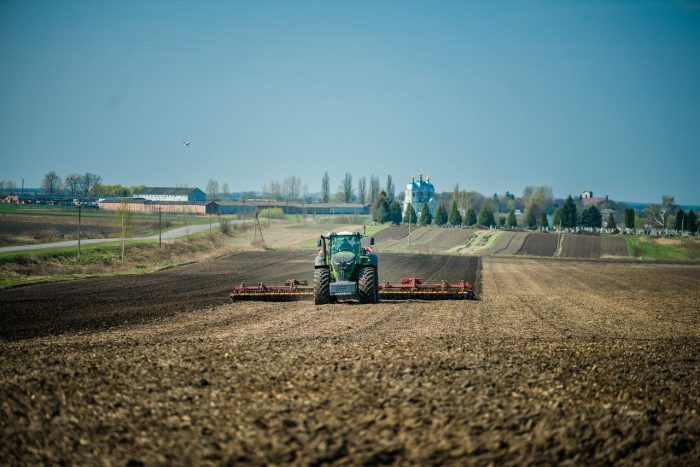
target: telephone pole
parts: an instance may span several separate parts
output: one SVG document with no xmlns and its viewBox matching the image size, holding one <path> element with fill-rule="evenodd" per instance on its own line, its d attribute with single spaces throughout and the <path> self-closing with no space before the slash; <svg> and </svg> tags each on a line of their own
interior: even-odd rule
<svg viewBox="0 0 700 467">
<path fill-rule="evenodd" d="M 78 203 L 78 261 L 80 261 L 81 253 L 81 205 L 82 204 Z"/>
</svg>

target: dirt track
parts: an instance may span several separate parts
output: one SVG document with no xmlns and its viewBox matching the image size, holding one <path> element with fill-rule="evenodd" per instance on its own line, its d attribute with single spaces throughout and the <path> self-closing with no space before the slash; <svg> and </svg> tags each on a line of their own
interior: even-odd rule
<svg viewBox="0 0 700 467">
<path fill-rule="evenodd" d="M 568 460 L 578 463 L 698 464 L 700 457 L 700 267 L 688 265 L 648 265 L 484 257 L 480 302 L 411 302 L 370 305 L 347 304 L 318 307 L 308 303 L 220 303 L 216 295 L 225 283 L 213 273 L 227 261 L 191 266 L 184 282 L 176 270 L 161 273 L 134 292 L 123 290 L 120 307 L 128 310 L 129 322 L 114 321 L 118 308 L 111 310 L 110 327 L 94 325 L 85 333 L 67 333 L 69 323 L 50 313 L 30 314 L 22 304 L 46 290 L 44 286 L 0 292 L 3 334 L 7 326 L 38 338 L 0 342 L 0 398 L 2 402 L 0 458 L 9 463 L 58 462 L 84 463 L 141 461 L 147 463 L 298 462 L 393 463 L 553 463 Z M 286 266 L 260 265 L 253 274 L 276 274 L 281 279 L 309 267 L 284 255 Z M 68 312 L 85 298 L 75 297 L 86 280 L 52 301 Z M 401 272 L 410 270 L 410 257 L 387 256 Z M 157 302 L 175 284 L 181 289 L 162 309 Z M 186 298 L 197 290 L 202 301 L 198 311 Z M 108 297 L 102 284 L 92 295 L 105 304 Z M 84 309 L 83 320 L 98 312 L 99 307 Z"/>
</svg>

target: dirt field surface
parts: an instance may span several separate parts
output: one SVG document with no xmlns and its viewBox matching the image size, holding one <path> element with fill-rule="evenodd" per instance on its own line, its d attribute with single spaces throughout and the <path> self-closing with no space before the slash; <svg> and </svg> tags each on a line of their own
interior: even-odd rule
<svg viewBox="0 0 700 467">
<path fill-rule="evenodd" d="M 408 229 L 403 227 L 390 227 L 378 233 L 375 237 L 378 251 L 407 252 L 412 252 L 434 254 L 439 254 L 454 250 L 465 246 L 469 237 L 474 231 L 469 229 L 453 228 L 428 228 L 424 227 L 412 228 L 410 235 L 410 246 L 408 240 Z"/>
<path fill-rule="evenodd" d="M 28 244 L 49 241 L 69 240 L 78 238 L 78 225 L 77 217 L 69 216 L 43 216 L 0 214 L 0 245 Z M 119 230 L 112 225 L 112 219 L 107 217 L 93 217 L 85 216 L 82 220 L 81 230 L 82 238 L 103 238 L 118 237 Z M 157 229 L 158 225 L 157 220 L 151 220 L 135 219 L 132 225 L 131 233 L 135 236 L 141 235 L 147 231 Z M 168 228 L 171 223 L 165 222 L 164 228 Z"/>
<path fill-rule="evenodd" d="M 228 293 L 234 286 L 243 282 L 254 284 L 264 281 L 269 284 L 282 284 L 285 280 L 293 278 L 312 282 L 314 252 L 302 251 L 245 251 L 224 256 L 213 261 L 201 262 L 145 275 L 118 276 L 77 281 L 46 283 L 0 291 L 0 339 L 15 339 L 58 334 L 74 331 L 91 331 L 124 324 L 144 322 L 148 320 L 228 303 Z M 380 281 L 396 282 L 403 277 L 419 277 L 429 282 L 466 280 L 475 283 L 480 260 L 474 257 L 380 254 Z"/>
<path fill-rule="evenodd" d="M 398 240 L 407 237 L 409 232 L 407 226 L 398 226 L 396 227 L 388 227 L 374 235 L 375 240 L 377 243 L 384 242 L 391 240 Z"/>
<path fill-rule="evenodd" d="M 284 278 L 308 270 L 307 258 L 289 253 L 269 252 L 230 256 L 214 262 L 179 268 L 147 277 L 72 282 L 62 289 L 42 285 L 0 292 L 3 339 L 0 344 L 1 458 L 7 464 L 47 463 L 102 464 L 340 463 L 495 464 L 699 464 L 700 450 L 700 266 L 662 265 L 513 258 L 483 258 L 481 301 L 381 303 L 377 305 L 289 303 L 227 303 L 219 297 L 230 277 L 245 267 L 248 275 Z M 462 274 L 474 264 L 434 262 L 429 275 Z M 384 255 L 381 260 L 402 273 L 421 264 L 410 256 Z M 80 319 L 94 324 L 79 328 Z"/>
<path fill-rule="evenodd" d="M 601 239 L 601 256 L 609 256 L 628 257 L 628 251 L 626 239 L 623 237 L 616 236 L 616 237 L 607 236 L 603 236 Z"/>
<path fill-rule="evenodd" d="M 600 237 L 583 235 L 570 235 L 564 235 L 562 242 L 562 247 L 561 256 L 566 257 L 591 258 L 599 258 L 601 255 L 601 241 Z"/>
<path fill-rule="evenodd" d="M 547 233 L 529 233 L 525 239 L 520 250 L 516 253 L 522 255 L 541 256 L 553 256 L 556 254 L 558 242 L 558 235 Z"/>
<path fill-rule="evenodd" d="M 506 232 L 498 239 L 498 242 L 490 253 L 492 254 L 505 255 L 515 255 L 521 250 L 528 235 L 528 232 Z"/>
</svg>

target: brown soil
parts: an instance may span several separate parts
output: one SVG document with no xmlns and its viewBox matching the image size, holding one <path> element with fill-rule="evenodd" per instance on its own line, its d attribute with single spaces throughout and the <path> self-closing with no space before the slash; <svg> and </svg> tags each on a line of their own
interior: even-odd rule
<svg viewBox="0 0 700 467">
<path fill-rule="evenodd" d="M 626 240 L 624 237 L 616 236 L 615 237 L 609 236 L 602 236 L 601 239 L 601 256 L 615 256 L 626 257 L 628 256 L 628 252 Z"/>
<path fill-rule="evenodd" d="M 493 248 L 491 254 L 508 255 L 515 255 L 520 251 L 529 233 L 525 232 L 504 232 L 502 236 L 499 239 L 497 244 Z"/>
<path fill-rule="evenodd" d="M 602 250 L 601 243 L 601 237 L 595 236 L 581 235 L 565 234 L 562 240 L 562 249 L 561 256 L 566 257 L 589 258 L 600 258 Z"/>
<path fill-rule="evenodd" d="M 292 278 L 312 282 L 314 252 L 302 251 L 245 251 L 221 257 L 215 260 L 186 265 L 150 274 L 96 278 L 80 281 L 46 283 L 0 291 L 0 338 L 13 339 L 59 334 L 74 331 L 91 331 L 136 322 L 142 323 L 152 319 L 228 303 L 228 292 L 242 281 L 253 285 L 263 281 L 269 284 L 281 284 Z M 418 277 L 430 282 L 467 280 L 476 283 L 479 258 L 463 256 L 429 256 L 380 253 L 379 281 L 397 282 L 403 277 Z"/>
<path fill-rule="evenodd" d="M 28 244 L 78 239 L 78 228 L 77 217 L 59 216 L 40 216 L 0 214 L 0 245 Z M 112 225 L 112 218 L 95 218 L 86 216 L 82 220 L 81 230 L 82 238 L 114 238 L 119 236 L 119 230 Z M 132 236 L 139 236 L 150 230 L 158 229 L 158 221 L 135 219 L 132 225 L 131 232 Z M 164 228 L 170 227 L 170 222 L 164 222 Z"/>
<path fill-rule="evenodd" d="M 379 243 L 391 240 L 398 240 L 404 238 L 408 236 L 408 226 L 398 226 L 396 227 L 388 227 L 378 232 L 374 236 L 375 242 Z"/>
<path fill-rule="evenodd" d="M 0 391 L 0 457 L 8 464 L 66 463 L 77 464 L 369 463 L 469 464 L 699 464 L 700 450 L 700 266 L 498 258 L 484 258 L 480 301 L 382 303 L 377 305 L 289 303 L 228 303 L 220 297 L 231 277 L 246 269 L 251 277 L 271 276 L 275 280 L 308 271 L 308 257 L 270 251 L 267 257 L 239 255 L 148 276 L 73 282 L 61 288 L 29 287 L 1 292 Z M 385 254 L 381 260 L 400 271 L 420 266 L 421 260 Z M 437 262 L 428 268 L 434 277 L 464 267 Z"/>
<path fill-rule="evenodd" d="M 526 237 L 522 246 L 517 254 L 521 255 L 542 256 L 553 256 L 556 254 L 558 242 L 558 235 L 547 233 L 531 233 Z"/>
<path fill-rule="evenodd" d="M 470 235 L 474 232 L 473 230 L 457 228 L 430 228 L 424 227 L 412 228 L 410 236 L 410 246 L 408 242 L 408 227 L 404 236 L 403 231 L 404 227 L 391 227 L 380 232 L 380 234 L 390 229 L 393 231 L 386 233 L 381 242 L 377 241 L 377 248 L 381 251 L 404 252 L 413 252 L 433 254 L 445 253 L 446 251 L 465 245 Z"/>
</svg>

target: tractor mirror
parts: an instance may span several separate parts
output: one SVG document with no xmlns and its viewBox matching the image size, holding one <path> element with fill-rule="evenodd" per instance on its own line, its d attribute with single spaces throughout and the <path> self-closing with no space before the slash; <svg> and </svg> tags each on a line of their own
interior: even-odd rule
<svg viewBox="0 0 700 467">
<path fill-rule="evenodd" d="M 375 240 L 374 237 L 371 237 L 370 240 L 370 245 L 374 246 L 373 245 L 375 244 Z"/>
<path fill-rule="evenodd" d="M 318 247 L 320 248 L 322 245 L 322 240 L 320 239 L 318 239 L 317 244 Z"/>
</svg>

